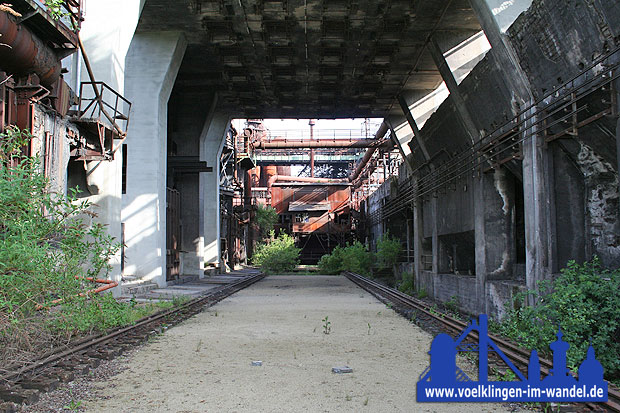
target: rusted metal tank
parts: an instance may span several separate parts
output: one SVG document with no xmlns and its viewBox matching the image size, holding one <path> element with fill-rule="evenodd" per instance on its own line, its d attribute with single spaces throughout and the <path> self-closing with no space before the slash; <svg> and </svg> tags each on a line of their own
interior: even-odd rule
<svg viewBox="0 0 620 413">
<path fill-rule="evenodd" d="M 54 51 L 25 27 L 17 24 L 13 17 L 4 12 L 0 12 L 0 42 L 8 46 L 0 46 L 0 68 L 8 73 L 18 76 L 23 76 L 35 73 L 39 78 L 40 82 L 43 86 L 50 87 L 57 81 L 60 76 L 62 67 L 60 59 Z"/>
</svg>

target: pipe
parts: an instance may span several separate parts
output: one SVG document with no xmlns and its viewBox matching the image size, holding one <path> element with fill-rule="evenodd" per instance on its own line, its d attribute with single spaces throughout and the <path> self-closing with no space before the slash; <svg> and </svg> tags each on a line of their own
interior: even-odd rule
<svg viewBox="0 0 620 413">
<path fill-rule="evenodd" d="M 83 279 L 90 281 L 101 284 L 106 284 L 100 287 L 81 293 L 77 294 L 78 297 L 82 297 L 90 295 L 99 293 L 118 286 L 118 282 L 112 280 L 102 279 L 95 279 L 92 277 L 86 277 Z M 40 310 L 44 308 L 49 308 L 53 305 L 60 304 L 66 298 L 59 298 L 49 303 L 45 306 L 40 304 L 36 306 L 36 310 Z M 75 276 L 76 279 L 80 279 L 82 277 Z"/>
<path fill-rule="evenodd" d="M 311 177 L 315 177 L 315 153 L 314 149 L 311 149 L 310 154 L 310 171 Z M 315 122 L 312 118 L 309 122 L 310 130 L 310 140 L 313 141 L 314 139 L 313 131 L 315 123 Z"/>
<path fill-rule="evenodd" d="M 348 184 L 348 180 L 344 179 L 319 178 L 305 177 L 286 176 L 280 175 L 274 175 L 269 178 L 267 185 L 268 191 L 276 181 L 281 181 L 290 182 L 313 183 L 337 183 Z"/>
<path fill-rule="evenodd" d="M 58 55 L 41 40 L 24 27 L 19 25 L 11 18 L 7 12 L 0 12 L 0 42 L 9 47 L 0 47 L 0 64 L 3 70 L 12 74 L 19 76 L 23 76 L 34 73 L 38 76 L 41 84 L 49 89 L 60 78 L 62 66 Z"/>
<path fill-rule="evenodd" d="M 254 145 L 255 149 L 287 149 L 310 148 L 322 148 L 326 149 L 335 148 L 372 148 L 383 147 L 391 144 L 391 142 L 386 142 L 381 139 L 357 139 L 359 140 L 342 139 L 304 140 L 276 140 L 267 142 L 261 141 L 255 143 Z"/>
<path fill-rule="evenodd" d="M 377 148 L 376 146 L 374 147 L 369 147 L 361 161 L 357 167 L 353 174 L 350 175 L 349 180 L 352 182 L 356 180 L 368 162 L 369 162 Z M 383 139 L 389 128 L 385 120 L 380 126 L 375 135 L 375 141 Z M 388 140 L 390 147 L 394 144 Z"/>
</svg>

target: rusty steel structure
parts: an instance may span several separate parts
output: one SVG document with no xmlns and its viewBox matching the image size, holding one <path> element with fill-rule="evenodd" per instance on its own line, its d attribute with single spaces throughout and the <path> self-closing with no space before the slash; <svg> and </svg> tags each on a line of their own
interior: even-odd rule
<svg viewBox="0 0 620 413">
<path fill-rule="evenodd" d="M 388 129 L 387 124 L 381 124 L 375 136 L 354 138 L 350 130 L 348 138 L 342 136 L 342 131 L 329 131 L 333 136 L 325 138 L 326 132 L 314 129 L 315 122 L 309 121 L 310 132 L 309 137 L 303 130 L 270 132 L 258 120 L 249 120 L 243 132 L 236 137 L 238 158 L 236 162 L 237 176 L 243 177 L 243 191 L 237 192 L 235 204 L 245 218 L 238 221 L 247 227 L 246 238 L 247 256 L 251 258 L 251 251 L 258 235 L 253 222 L 256 208 L 260 206 L 271 206 L 278 214 L 277 232 L 284 232 L 293 236 L 302 251 L 301 258 L 303 263 L 315 264 L 322 255 L 330 252 L 336 245 L 342 245 L 358 237 L 357 230 L 360 226 L 359 201 L 368 195 L 369 186 L 385 180 L 387 174 L 393 173 L 398 169 L 391 164 L 395 158 L 391 153 L 394 149 L 393 140 L 387 137 Z M 252 161 L 256 154 L 282 153 L 309 154 L 309 158 L 305 163 L 297 161 L 297 165 L 304 164 L 308 176 L 291 176 L 289 166 L 278 166 L 267 162 L 259 165 Z M 315 160 L 315 149 L 323 155 L 330 154 L 336 158 L 341 154 L 350 156 L 354 155 L 355 162 L 347 160 L 345 164 L 347 175 L 338 178 L 317 175 L 317 166 Z M 295 164 L 295 160 L 289 157 L 288 165 Z M 383 173 L 383 178 L 376 176 L 378 171 Z M 240 168 L 243 163 L 246 167 Z"/>
</svg>

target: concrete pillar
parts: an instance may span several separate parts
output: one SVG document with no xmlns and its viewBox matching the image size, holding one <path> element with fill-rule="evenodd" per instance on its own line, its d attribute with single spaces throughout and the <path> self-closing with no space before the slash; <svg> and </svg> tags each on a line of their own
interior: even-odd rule
<svg viewBox="0 0 620 413">
<path fill-rule="evenodd" d="M 514 187 L 512 179 L 508 179 L 507 170 L 499 167 L 494 172 L 486 173 L 474 179 L 474 200 L 476 213 L 474 217 L 475 235 L 475 241 L 476 281 L 480 307 L 479 312 L 487 312 L 489 301 L 482 299 L 486 294 L 486 283 L 490 280 L 507 279 L 511 277 L 516 255 L 516 251 L 514 247 Z"/>
<path fill-rule="evenodd" d="M 180 252 L 182 274 L 200 276 L 204 274 L 203 257 L 202 230 L 198 224 L 202 218 L 202 211 L 200 207 L 200 173 L 176 173 L 174 177 L 168 177 L 169 183 L 173 181 L 176 188 L 180 192 L 181 202 L 180 218 L 182 224 Z M 211 112 L 213 97 L 208 94 L 186 94 L 176 93 L 174 89 L 169 104 L 169 118 L 174 120 L 175 128 L 170 128 L 169 140 L 175 142 L 176 156 L 199 156 L 201 137 L 205 123 Z"/>
<path fill-rule="evenodd" d="M 86 18 L 81 27 L 80 35 L 85 46 L 96 80 L 104 82 L 119 93 L 124 95 L 125 58 L 142 10 L 144 0 L 111 0 L 103 2 L 90 1 L 85 9 Z M 122 164 L 122 150 L 117 150 L 112 161 L 90 161 L 86 163 L 88 185 L 94 193 L 87 198 L 92 204 L 91 210 L 96 214 L 94 220 L 106 225 L 107 231 L 117 242 L 121 242 L 122 235 L 121 226 L 122 197 L 121 190 Z M 81 81 L 90 81 L 80 51 L 65 60 L 64 64 L 71 71 L 65 78 L 76 93 L 79 93 Z M 121 279 L 121 259 L 120 251 L 110 261 L 112 268 L 108 276 L 111 279 L 120 283 Z M 120 296 L 120 288 L 114 288 L 113 293 Z M 114 147 L 120 146 L 120 141 L 114 141 Z"/>
<path fill-rule="evenodd" d="M 422 208 L 422 203 L 420 199 L 416 197 L 413 203 L 413 239 L 414 261 L 414 272 L 416 284 L 416 289 L 420 290 L 421 271 L 423 270 L 422 261 L 422 249 L 424 230 Z M 413 177 L 414 188 L 417 192 L 418 180 L 418 176 Z"/>
<path fill-rule="evenodd" d="M 431 224 L 432 232 L 432 272 L 436 274 L 440 272 L 439 263 L 440 254 L 441 254 L 439 241 L 438 236 L 438 200 L 435 194 L 433 192 L 430 203 L 431 205 L 431 214 L 432 220 Z"/>
<path fill-rule="evenodd" d="M 199 201 L 202 220 L 199 224 L 202 231 L 201 236 L 203 247 L 203 257 L 204 263 L 219 267 L 220 263 L 220 178 L 220 160 L 227 130 L 229 126 L 231 118 L 227 112 L 222 112 L 216 108 L 217 104 L 216 97 L 212 105 L 213 109 L 205 123 L 200 141 L 200 153 L 201 161 L 206 161 L 209 166 L 213 167 L 213 173 L 200 173 Z"/>
<path fill-rule="evenodd" d="M 544 138 L 536 133 L 536 115 L 536 110 L 534 106 L 530 111 L 522 116 L 532 116 L 525 124 L 522 133 L 533 136 L 526 137 L 523 143 L 523 180 L 525 227 L 526 249 L 526 284 L 528 289 L 535 289 L 538 281 L 548 277 L 548 249 L 547 216 L 549 209 L 547 193 L 548 189 L 545 185 L 545 175 Z"/>
<path fill-rule="evenodd" d="M 183 35 L 175 32 L 158 32 L 135 34 L 128 52 L 126 64 L 126 95 L 133 104 L 132 115 L 127 142 L 127 193 L 123 200 L 122 220 L 125 224 L 126 262 L 125 273 L 156 282 L 160 286 L 166 286 L 166 166 L 167 144 L 167 105 L 187 44 Z"/>
<path fill-rule="evenodd" d="M 616 103 L 617 107 L 615 112 L 618 118 L 616 129 L 616 136 L 617 158 L 617 167 L 616 171 L 619 177 L 618 181 L 619 183 L 619 190 L 620 188 L 620 115 L 620 99 L 620 77 L 615 82 Z M 619 204 L 619 212 L 620 210 L 620 202 Z"/>
</svg>

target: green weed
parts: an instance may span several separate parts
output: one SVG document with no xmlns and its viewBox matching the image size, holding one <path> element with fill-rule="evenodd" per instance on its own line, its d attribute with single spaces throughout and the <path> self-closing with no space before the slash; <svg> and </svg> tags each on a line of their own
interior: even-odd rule
<svg viewBox="0 0 620 413">
<path fill-rule="evenodd" d="M 328 315 L 327 317 L 326 315 L 324 319 L 322 319 L 323 325 L 323 333 L 327 335 L 330 334 L 331 330 L 331 323 L 328 319 Z"/>
</svg>

